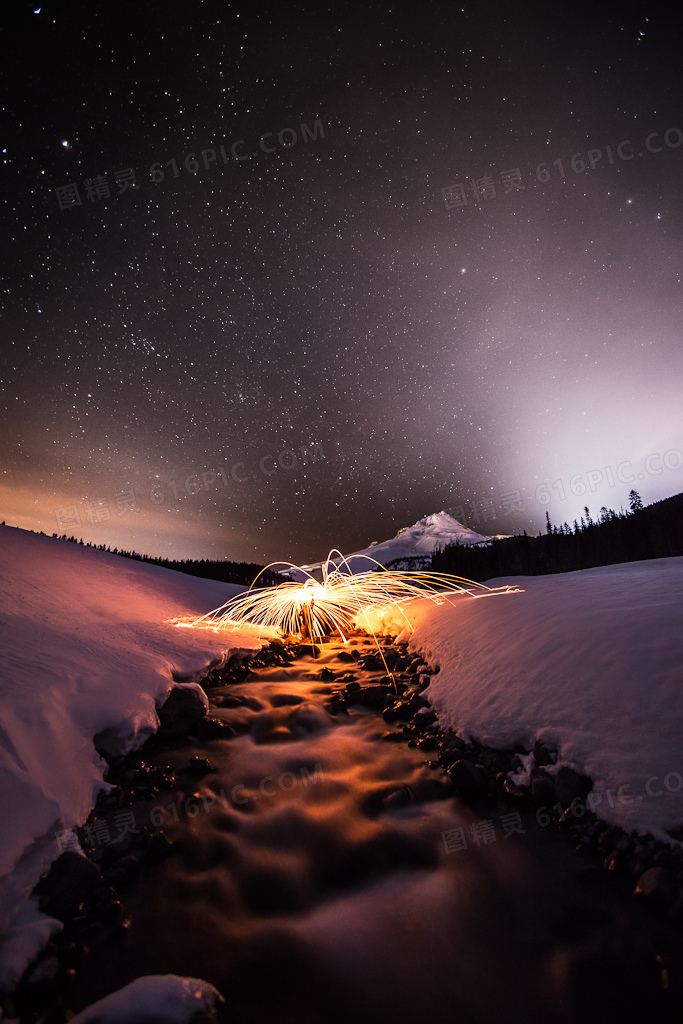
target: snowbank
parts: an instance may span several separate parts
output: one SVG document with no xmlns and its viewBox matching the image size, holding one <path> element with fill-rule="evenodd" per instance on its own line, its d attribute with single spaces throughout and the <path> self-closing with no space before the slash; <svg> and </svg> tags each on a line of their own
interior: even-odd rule
<svg viewBox="0 0 683 1024">
<path fill-rule="evenodd" d="M 173 675 L 189 679 L 209 663 L 223 659 L 230 651 L 259 648 L 263 642 L 255 629 L 245 628 L 233 634 L 178 628 L 166 620 L 176 617 L 202 614 L 221 604 L 242 587 L 204 580 L 67 542 L 0 526 L 0 854 L 0 936 L 6 932 L 39 877 L 58 853 L 55 831 L 83 821 L 102 786 L 104 764 L 95 750 L 92 738 L 103 729 L 111 730 L 121 753 L 139 745 L 158 725 L 155 706 L 162 702 L 174 684 Z"/>
<path fill-rule="evenodd" d="M 217 1001 L 223 1002 L 221 995 L 213 986 L 199 979 L 181 977 L 173 975 L 152 975 L 139 978 L 120 990 L 90 1006 L 73 1018 L 72 1024 L 132 1024 L 143 1019 L 150 1024 L 187 1024 L 196 1014 L 212 1010 Z"/>
<path fill-rule="evenodd" d="M 683 557 L 629 563 L 543 577 L 517 577 L 487 581 L 490 587 L 514 583 L 524 591 L 487 597 L 457 597 L 440 608 L 423 599 L 404 606 L 415 629 L 409 645 L 440 671 L 425 693 L 440 716 L 440 724 L 493 747 L 504 748 L 520 743 L 530 750 L 537 738 L 557 746 L 560 762 L 587 774 L 596 782 L 592 801 L 599 816 L 626 829 L 647 831 L 668 840 L 667 830 L 683 827 Z M 401 616 L 394 610 L 382 615 L 386 631 L 404 631 Z"/>
</svg>

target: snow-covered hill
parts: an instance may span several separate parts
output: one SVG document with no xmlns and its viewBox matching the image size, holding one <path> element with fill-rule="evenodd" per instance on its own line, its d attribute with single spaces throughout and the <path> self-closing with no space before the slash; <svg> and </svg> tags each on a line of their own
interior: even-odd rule
<svg viewBox="0 0 683 1024">
<path fill-rule="evenodd" d="M 257 630 L 247 627 L 230 634 L 178 628 L 167 620 L 209 612 L 244 587 L 198 578 L 72 543 L 0 525 L 0 843 L 0 968 L 8 967 L 2 940 L 41 874 L 59 852 L 56 833 L 84 820 L 102 787 L 105 764 L 97 753 L 92 738 L 103 730 L 111 730 L 111 741 L 121 753 L 140 744 L 159 725 L 155 709 L 174 686 L 174 676 L 187 679 L 231 650 L 260 648 Z M 38 919 L 29 922 L 37 934 L 46 924 Z"/>
</svg>

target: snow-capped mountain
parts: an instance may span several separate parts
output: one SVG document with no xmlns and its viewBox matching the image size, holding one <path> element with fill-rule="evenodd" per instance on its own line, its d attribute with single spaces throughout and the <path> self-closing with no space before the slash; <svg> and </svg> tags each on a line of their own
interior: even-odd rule
<svg viewBox="0 0 683 1024">
<path fill-rule="evenodd" d="M 353 568 L 357 571 L 369 569 L 376 561 L 385 566 L 391 565 L 395 568 L 404 567 L 393 563 L 409 560 L 411 564 L 406 564 L 404 568 L 421 568 L 419 562 L 427 565 L 434 551 L 449 544 L 473 545 L 490 543 L 490 538 L 480 534 L 464 526 L 445 511 L 425 516 L 413 525 L 399 530 L 394 538 L 379 543 L 373 542 L 369 547 L 353 553 Z M 367 556 L 374 561 L 363 564 L 361 556 Z"/>
<path fill-rule="evenodd" d="M 400 529 L 394 538 L 380 542 L 373 542 L 367 547 L 349 555 L 344 553 L 345 557 L 351 560 L 351 568 L 354 574 L 372 569 L 377 563 L 395 569 L 421 570 L 429 567 L 432 553 L 438 548 L 442 548 L 449 544 L 460 544 L 469 546 L 490 543 L 492 538 L 479 534 L 463 525 L 446 512 L 442 511 L 424 517 L 411 526 Z M 313 575 L 321 563 L 302 567 Z M 288 574 L 297 580 L 300 576 L 293 571 Z"/>
</svg>

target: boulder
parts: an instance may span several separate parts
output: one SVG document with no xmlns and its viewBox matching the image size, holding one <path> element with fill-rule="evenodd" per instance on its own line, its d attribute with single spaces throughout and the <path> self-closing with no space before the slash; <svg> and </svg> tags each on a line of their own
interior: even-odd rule
<svg viewBox="0 0 683 1024">
<path fill-rule="evenodd" d="M 172 689 L 165 702 L 157 711 L 160 724 L 157 733 L 157 738 L 163 741 L 175 739 L 192 731 L 199 722 L 206 717 L 208 702 L 206 696 L 199 686 L 194 684 L 182 684 Z"/>
<path fill-rule="evenodd" d="M 156 865 L 160 863 L 164 860 L 171 854 L 173 847 L 163 832 L 159 832 L 151 836 L 145 850 L 145 857 L 148 863 Z"/>
<path fill-rule="evenodd" d="M 570 806 L 573 800 L 578 798 L 584 800 L 593 787 L 593 782 L 585 776 L 580 775 L 572 769 L 562 766 L 555 776 L 555 790 L 557 797 L 563 808 Z"/>
<path fill-rule="evenodd" d="M 486 783 L 484 774 L 479 768 L 468 761 L 461 759 L 454 762 L 448 770 L 449 775 L 461 795 L 467 799 L 474 799 L 482 795 L 486 790 Z"/>
<path fill-rule="evenodd" d="M 551 751 L 538 740 L 537 740 L 534 746 L 533 751 L 536 766 L 541 767 L 550 765 L 555 763 L 557 757 Z"/>
<path fill-rule="evenodd" d="M 556 800 L 555 783 L 552 777 L 541 768 L 536 767 L 531 770 L 530 777 L 530 790 L 532 799 L 535 804 L 539 806 L 551 806 Z"/>
<path fill-rule="evenodd" d="M 211 717 L 202 719 L 197 723 L 193 729 L 193 733 L 199 740 L 209 740 L 234 737 L 236 733 L 234 729 L 220 719 Z"/>
<path fill-rule="evenodd" d="M 65 921 L 75 914 L 80 903 L 87 899 L 101 883 L 101 876 L 98 867 L 84 856 L 72 851 L 65 851 L 54 861 L 47 875 L 38 884 L 35 891 L 40 895 L 40 909 L 52 917 Z"/>
<path fill-rule="evenodd" d="M 383 707 L 385 702 L 385 698 L 390 691 L 389 686 L 377 684 L 378 685 L 369 685 L 361 688 L 360 693 L 356 694 L 359 703 L 367 707 L 375 709 L 379 709 Z"/>
</svg>

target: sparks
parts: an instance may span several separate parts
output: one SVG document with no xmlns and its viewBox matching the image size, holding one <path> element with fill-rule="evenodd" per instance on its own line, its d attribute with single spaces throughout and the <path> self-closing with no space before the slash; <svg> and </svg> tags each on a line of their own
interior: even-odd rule
<svg viewBox="0 0 683 1024">
<path fill-rule="evenodd" d="M 312 641 L 337 633 L 346 644 L 346 633 L 359 625 L 359 618 L 363 620 L 363 628 L 373 633 L 366 615 L 370 610 L 397 606 L 411 631 L 412 626 L 400 605 L 415 598 L 427 598 L 438 605 L 448 600 L 448 595 L 478 592 L 493 593 L 489 587 L 460 577 L 428 572 L 390 571 L 375 561 L 376 568 L 353 575 L 348 559 L 334 548 L 322 566 L 322 583 L 304 569 L 291 563 L 275 562 L 265 568 L 287 565 L 305 577 L 304 582 L 287 582 L 271 588 L 254 589 L 261 572 L 247 593 L 236 595 L 218 608 L 194 620 L 184 620 L 177 624 L 214 629 L 235 629 L 241 625 L 276 628 L 283 635 L 308 636 Z"/>
</svg>

